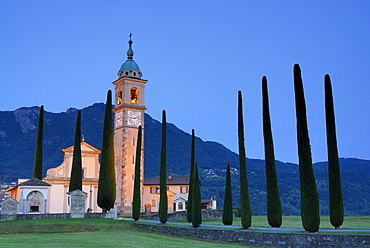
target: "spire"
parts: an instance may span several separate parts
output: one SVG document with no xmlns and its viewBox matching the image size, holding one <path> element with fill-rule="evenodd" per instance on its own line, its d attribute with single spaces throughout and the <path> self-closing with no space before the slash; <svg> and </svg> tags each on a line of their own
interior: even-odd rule
<svg viewBox="0 0 370 248">
<path fill-rule="evenodd" d="M 139 67 L 135 61 L 133 59 L 134 51 L 133 53 L 132 46 L 133 42 L 131 38 L 132 37 L 132 33 L 130 33 L 128 42 L 129 46 L 127 53 L 127 59 L 125 63 L 123 63 L 119 71 L 118 72 L 118 76 L 119 78 L 124 77 L 128 77 L 141 78 L 142 76 L 142 72 L 141 72 Z"/>
<path fill-rule="evenodd" d="M 134 53 L 132 49 L 132 47 L 133 41 L 131 40 L 132 34 L 131 32 L 129 36 L 130 40 L 129 41 L 128 40 L 129 48 L 127 52 L 127 57 L 128 55 L 127 59 L 132 60 L 133 58 Z"/>
</svg>

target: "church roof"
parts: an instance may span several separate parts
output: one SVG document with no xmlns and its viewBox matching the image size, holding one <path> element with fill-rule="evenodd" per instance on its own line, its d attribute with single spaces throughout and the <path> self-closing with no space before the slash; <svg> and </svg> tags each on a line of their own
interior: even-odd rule
<svg viewBox="0 0 370 248">
<path fill-rule="evenodd" d="M 28 180 L 17 185 L 18 186 L 51 186 L 51 185 L 43 181 L 36 178 L 31 178 L 33 179 Z"/>
<path fill-rule="evenodd" d="M 167 179 L 167 185 L 189 185 L 189 182 L 190 176 L 174 176 L 170 178 L 168 176 Z M 158 177 L 152 177 L 144 179 L 144 185 L 159 185 L 160 183 L 160 178 Z"/>
<path fill-rule="evenodd" d="M 139 73 L 140 71 L 140 69 L 136 62 L 132 59 L 127 59 L 125 63 L 123 63 L 120 69 L 120 71 L 124 71 L 126 69 L 130 71 L 137 70 Z"/>
<path fill-rule="evenodd" d="M 100 154 L 101 152 L 100 150 L 91 145 L 84 141 L 81 141 L 81 152 L 84 153 L 93 153 Z M 74 145 L 73 145 L 66 148 L 62 149 L 63 152 L 68 152 L 72 153 L 74 148 Z"/>
</svg>

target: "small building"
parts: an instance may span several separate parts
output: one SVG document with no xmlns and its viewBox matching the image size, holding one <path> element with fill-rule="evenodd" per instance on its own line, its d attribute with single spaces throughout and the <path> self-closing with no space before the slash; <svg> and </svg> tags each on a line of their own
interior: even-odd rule
<svg viewBox="0 0 370 248">
<path fill-rule="evenodd" d="M 168 213 L 178 212 L 182 211 L 186 211 L 187 207 L 189 188 L 189 176 L 173 176 L 170 172 L 167 177 L 167 184 L 168 206 Z M 151 177 L 144 180 L 143 203 L 145 208 L 145 212 L 158 212 L 159 208 L 159 204 L 160 194 L 159 185 L 160 177 Z M 217 209 L 217 204 L 216 197 L 212 195 L 211 199 L 202 199 L 202 209 Z"/>
<path fill-rule="evenodd" d="M 18 212 L 21 214 L 34 213 L 47 213 L 48 197 L 48 191 L 51 185 L 41 180 L 34 178 L 27 180 L 25 180 L 17 185 L 12 187 L 7 190 L 9 192 L 9 196 L 20 203 Z"/>
<path fill-rule="evenodd" d="M 186 210 L 186 206 L 188 198 L 189 182 L 189 176 L 173 176 L 169 172 L 167 179 L 167 184 L 168 206 L 168 213 Z M 145 208 L 145 212 L 158 212 L 159 208 L 160 190 L 159 192 L 160 178 L 158 177 L 151 177 L 144 180 L 143 203 Z"/>
<path fill-rule="evenodd" d="M 202 209 L 213 209 L 211 210 L 217 209 L 217 205 L 216 196 L 214 195 L 209 199 L 203 199 L 201 200 L 202 204 Z"/>
</svg>

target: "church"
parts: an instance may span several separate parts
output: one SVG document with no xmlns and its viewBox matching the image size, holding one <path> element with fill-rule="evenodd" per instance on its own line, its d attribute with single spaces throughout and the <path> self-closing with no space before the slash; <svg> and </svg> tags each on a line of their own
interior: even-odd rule
<svg viewBox="0 0 370 248">
<path fill-rule="evenodd" d="M 155 177 L 144 179 L 144 154 L 145 150 L 144 141 L 145 129 L 144 125 L 145 101 L 145 85 L 148 81 L 142 78 L 142 72 L 133 58 L 134 54 L 132 46 L 131 34 L 127 54 L 127 60 L 123 63 L 118 72 L 118 79 L 111 83 L 115 86 L 114 109 L 114 145 L 115 153 L 116 195 L 115 207 L 118 215 L 130 215 L 132 208 L 136 148 L 139 125 L 143 128 L 141 159 L 141 178 L 140 182 L 141 186 L 142 203 L 141 212 L 158 212 L 159 206 L 159 177 Z M 20 203 L 18 213 L 69 213 L 69 207 L 68 191 L 73 155 L 73 145 L 64 149 L 64 160 L 62 164 L 47 171 L 46 176 L 42 181 L 37 179 L 19 179 L 17 185 L 8 189 L 9 196 Z M 86 194 L 86 210 L 90 212 L 102 212 L 97 205 L 97 196 L 100 164 L 99 159 L 100 150 L 92 146 L 82 139 L 81 145 L 83 189 Z M 167 179 L 168 213 L 186 210 L 188 196 L 189 176 L 176 177 L 169 173 Z M 202 200 L 202 208 L 216 209 L 216 199 L 213 197 L 207 200 Z"/>
</svg>

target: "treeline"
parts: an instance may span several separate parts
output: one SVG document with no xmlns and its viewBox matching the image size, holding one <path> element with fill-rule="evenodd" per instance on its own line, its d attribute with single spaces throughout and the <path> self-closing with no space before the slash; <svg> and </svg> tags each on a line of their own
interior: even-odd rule
<svg viewBox="0 0 370 248">
<path fill-rule="evenodd" d="M 307 124 L 306 106 L 300 66 L 296 64 L 293 69 L 296 113 L 296 125 L 299 165 L 300 199 L 300 207 L 302 223 L 305 230 L 311 232 L 318 232 L 320 224 L 320 206 L 318 192 L 313 168 L 310 142 Z M 342 194 L 341 180 L 335 127 L 334 106 L 330 79 L 329 75 L 325 75 L 325 101 L 328 156 L 330 221 L 335 228 L 339 228 L 343 223 L 344 209 Z M 263 76 L 262 82 L 263 116 L 263 127 L 265 154 L 265 171 L 266 189 L 267 217 L 269 225 L 273 227 L 280 227 L 282 223 L 282 206 L 280 196 L 276 169 L 272 131 L 269 108 L 267 78 Z M 238 133 L 239 155 L 239 192 L 241 224 L 244 229 L 248 229 L 252 225 L 251 220 L 252 212 L 248 182 L 246 151 L 244 143 L 244 126 L 243 115 L 242 92 L 238 91 Z M 196 229 L 201 223 L 201 210 L 199 174 L 195 156 L 194 129 L 192 135 L 190 167 L 190 179 L 187 218 Z M 167 219 L 166 170 L 166 118 L 165 111 L 163 111 L 162 130 L 162 143 L 160 173 L 160 194 L 161 200 L 159 214 L 161 223 L 166 223 Z M 226 177 L 223 210 L 223 224 L 232 225 L 233 213 L 230 166 L 228 163 L 226 171 Z"/>
<path fill-rule="evenodd" d="M 310 142 L 307 124 L 307 117 L 303 83 L 300 66 L 296 63 L 293 68 L 295 100 L 297 144 L 298 148 L 299 168 L 300 194 L 300 207 L 302 223 L 305 230 L 311 232 L 318 232 L 320 224 L 320 206 L 318 192 L 314 173 L 312 165 L 312 159 Z M 338 228 L 343 224 L 344 210 L 338 153 L 337 147 L 336 132 L 333 101 L 331 83 L 329 75 L 325 75 L 324 79 L 325 91 L 326 126 L 328 158 L 329 184 L 329 197 L 330 221 L 334 228 Z M 266 186 L 267 217 L 269 225 L 273 227 L 280 227 L 282 223 L 282 211 L 276 171 L 273 141 L 269 108 L 267 77 L 262 77 L 263 125 L 265 156 Z M 244 142 L 244 132 L 241 91 L 238 91 L 238 133 L 239 147 L 240 169 L 240 206 L 241 222 L 244 229 L 251 227 L 251 210 L 246 169 L 246 160 Z M 229 200 L 226 204 L 230 205 Z"/>
</svg>

